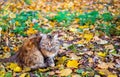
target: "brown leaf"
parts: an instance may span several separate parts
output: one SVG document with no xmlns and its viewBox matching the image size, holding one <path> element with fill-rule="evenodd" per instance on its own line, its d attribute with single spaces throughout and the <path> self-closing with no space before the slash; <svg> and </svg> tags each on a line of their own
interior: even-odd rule
<svg viewBox="0 0 120 77">
<path fill-rule="evenodd" d="M 60 71 L 60 76 L 67 76 L 71 74 L 72 72 L 72 70 L 70 69 L 64 69 Z"/>
<path fill-rule="evenodd" d="M 97 65 L 97 66 L 102 69 L 108 69 L 108 67 L 113 68 L 115 67 L 112 67 L 116 64 L 112 63 L 107 63 L 103 62 Z"/>
</svg>

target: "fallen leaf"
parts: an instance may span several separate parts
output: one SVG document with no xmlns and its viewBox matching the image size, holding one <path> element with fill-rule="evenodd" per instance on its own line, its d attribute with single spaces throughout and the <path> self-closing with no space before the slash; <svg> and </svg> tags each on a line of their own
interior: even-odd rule
<svg viewBox="0 0 120 77">
<path fill-rule="evenodd" d="M 12 74 L 12 72 L 7 72 L 4 77 L 13 77 Z"/>
<path fill-rule="evenodd" d="M 14 47 L 13 49 L 14 51 L 18 51 L 19 49 L 19 47 Z"/>
<path fill-rule="evenodd" d="M 10 63 L 9 66 L 6 66 L 15 72 L 21 72 L 23 70 L 15 63 Z"/>
<path fill-rule="evenodd" d="M 77 60 L 69 60 L 67 63 L 67 67 L 75 68 L 79 68 L 78 67 L 79 64 Z"/>
<path fill-rule="evenodd" d="M 81 58 L 81 57 L 76 55 L 75 53 L 72 53 L 68 56 L 73 60 L 77 60 Z"/>
<path fill-rule="evenodd" d="M 72 70 L 70 69 L 64 69 L 60 71 L 60 76 L 67 76 L 71 74 L 72 72 Z"/>
<path fill-rule="evenodd" d="M 24 73 L 19 76 L 21 77 L 26 77 L 27 73 Z"/>
<path fill-rule="evenodd" d="M 0 27 L 0 36 L 1 38 L 2 31 L 2 27 Z"/>
<path fill-rule="evenodd" d="M 9 52 L 10 50 L 11 49 L 7 46 L 3 47 L 3 49 L 5 52 Z"/>
<path fill-rule="evenodd" d="M 74 77 L 83 77 L 78 74 L 75 74 L 71 76 Z"/>
<path fill-rule="evenodd" d="M 72 32 L 77 32 L 77 29 L 75 28 L 70 28 L 69 30 Z"/>
<path fill-rule="evenodd" d="M 111 45 L 105 45 L 105 49 L 114 49 L 114 47 L 111 43 Z"/>
<path fill-rule="evenodd" d="M 115 74 L 111 75 L 108 75 L 108 77 L 117 77 L 117 75 Z"/>
<path fill-rule="evenodd" d="M 109 70 L 105 69 L 99 69 L 99 72 L 97 72 L 101 75 L 103 75 L 107 76 L 112 74 Z"/>
<path fill-rule="evenodd" d="M 49 68 L 45 68 L 47 69 L 39 69 L 40 72 L 45 72 L 49 70 Z"/>
<path fill-rule="evenodd" d="M 57 66 L 59 64 L 63 64 L 67 58 L 68 57 L 64 56 L 63 57 L 58 59 Z"/>
<path fill-rule="evenodd" d="M 96 66 L 100 67 L 98 68 L 104 69 L 108 69 L 108 67 L 113 68 L 114 68 L 114 65 L 116 64 L 112 63 L 108 63 L 102 62 Z"/>
<path fill-rule="evenodd" d="M 79 69 L 75 71 L 79 74 L 81 74 L 85 71 L 83 69 Z"/>
<path fill-rule="evenodd" d="M 98 43 L 96 44 L 107 44 L 109 42 L 105 40 L 101 40 L 96 42 Z"/>
<path fill-rule="evenodd" d="M 25 72 L 27 72 L 31 70 L 31 68 L 30 67 L 26 67 L 22 70 Z"/>
<path fill-rule="evenodd" d="M 21 72 L 23 70 L 18 66 L 17 66 L 12 70 L 15 72 Z"/>
<path fill-rule="evenodd" d="M 94 75 L 94 77 L 102 77 L 99 75 Z"/>
<path fill-rule="evenodd" d="M 106 53 L 104 52 L 98 52 L 97 55 L 101 57 L 105 57 L 106 55 Z"/>
<path fill-rule="evenodd" d="M 31 35 L 36 33 L 37 31 L 35 29 L 31 28 L 29 28 L 26 32 L 27 35 Z"/>
<path fill-rule="evenodd" d="M 0 77 L 5 77 L 5 71 L 1 70 L 0 71 Z"/>
<path fill-rule="evenodd" d="M 83 26 L 79 26 L 80 30 L 81 29 L 89 28 L 89 26 L 85 25 Z"/>
<path fill-rule="evenodd" d="M 83 34 L 85 35 L 83 36 L 86 40 L 87 41 L 89 42 L 93 37 L 93 34 L 91 33 L 87 34 Z"/>
<path fill-rule="evenodd" d="M 49 75 L 54 75 L 55 73 L 56 72 L 53 71 L 49 72 Z"/>
</svg>

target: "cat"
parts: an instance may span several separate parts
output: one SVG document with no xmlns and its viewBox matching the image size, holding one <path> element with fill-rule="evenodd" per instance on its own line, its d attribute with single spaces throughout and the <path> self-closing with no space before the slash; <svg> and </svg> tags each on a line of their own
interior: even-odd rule
<svg viewBox="0 0 120 77">
<path fill-rule="evenodd" d="M 58 39 L 58 35 L 53 36 L 51 35 L 44 35 L 46 34 L 42 35 L 42 37 L 39 47 L 40 45 L 39 49 L 40 48 L 43 55 L 46 59 L 48 61 L 46 61 L 48 65 L 49 66 L 53 67 L 54 65 L 55 67 L 54 58 L 58 53 L 60 45 L 61 45 L 59 40 Z"/>
<path fill-rule="evenodd" d="M 54 58 L 57 54 L 59 50 L 60 42 L 58 40 L 58 35 L 53 36 L 48 34 L 39 34 L 41 33 L 34 35 L 30 37 L 26 40 L 24 41 L 23 45 L 19 48 L 18 52 L 15 52 L 17 53 L 9 58 L 4 59 L 0 59 L 0 62 L 15 62 L 23 68 L 24 67 L 29 67 L 32 69 L 30 70 L 35 70 L 35 69 L 47 67 L 49 66 L 54 67 L 55 65 Z"/>
</svg>

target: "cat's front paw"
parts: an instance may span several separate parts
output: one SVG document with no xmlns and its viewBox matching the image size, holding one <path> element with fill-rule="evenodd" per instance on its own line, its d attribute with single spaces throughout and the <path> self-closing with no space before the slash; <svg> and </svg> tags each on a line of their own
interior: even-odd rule
<svg viewBox="0 0 120 77">
<path fill-rule="evenodd" d="M 49 64 L 50 67 L 54 67 L 55 66 L 54 62 L 53 64 Z"/>
<path fill-rule="evenodd" d="M 46 62 L 48 66 L 52 67 L 56 66 L 55 65 L 53 58 L 48 57 L 47 59 L 46 57 Z"/>
</svg>

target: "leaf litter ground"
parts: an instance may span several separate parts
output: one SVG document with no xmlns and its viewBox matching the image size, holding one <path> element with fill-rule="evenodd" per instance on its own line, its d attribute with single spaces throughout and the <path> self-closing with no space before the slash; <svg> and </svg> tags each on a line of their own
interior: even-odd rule
<svg viewBox="0 0 120 77">
<path fill-rule="evenodd" d="M 119 11 L 120 7 L 119 5 L 120 1 L 118 0 L 110 0 L 106 1 L 102 0 L 97 1 L 91 0 L 92 1 L 84 0 L 85 1 L 80 0 L 70 1 L 71 0 L 63 1 L 59 1 L 55 0 L 51 1 L 47 0 L 25 0 L 13 1 L 11 0 L 9 1 L 4 0 L 0 2 L 0 38 L 0 58 L 6 58 L 14 54 L 19 48 L 25 39 L 29 36 L 38 32 L 55 34 L 59 34 L 59 39 L 62 40 L 63 44 L 60 49 L 59 53 L 65 53 L 56 57 L 55 60 L 56 66 L 53 68 L 49 67 L 44 69 L 39 69 L 35 71 L 29 72 L 30 68 L 24 68 L 23 70 L 15 63 L 0 63 L 0 77 L 34 77 L 32 76 L 41 77 L 62 77 L 60 76 L 67 77 L 103 77 L 101 76 L 110 77 L 119 77 L 120 75 L 120 20 L 120 13 Z"/>
</svg>

